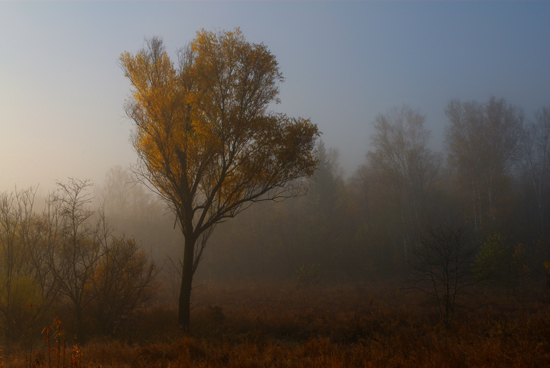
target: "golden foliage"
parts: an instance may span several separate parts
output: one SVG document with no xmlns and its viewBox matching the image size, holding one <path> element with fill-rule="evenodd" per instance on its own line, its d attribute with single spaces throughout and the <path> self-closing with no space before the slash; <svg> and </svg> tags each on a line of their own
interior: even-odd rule
<svg viewBox="0 0 550 368">
<path fill-rule="evenodd" d="M 204 214 L 197 227 L 200 232 L 226 217 L 233 217 L 245 202 L 256 199 L 275 188 L 283 188 L 292 180 L 313 174 L 316 162 L 312 153 L 318 132 L 317 127 L 307 119 L 293 118 L 267 111 L 268 104 L 278 102 L 278 84 L 283 78 L 274 55 L 262 44 L 254 44 L 246 41 L 240 30 L 212 32 L 201 30 L 189 45 L 178 52 L 179 64 L 175 66 L 167 54 L 161 40 L 155 38 L 148 41 L 146 48 L 134 55 L 124 52 L 120 59 L 123 70 L 133 86 L 131 101 L 127 105 L 127 113 L 134 120 L 136 128 L 133 143 L 145 167 L 146 178 L 166 198 L 173 204 L 182 221 L 191 221 L 197 212 Z"/>
</svg>

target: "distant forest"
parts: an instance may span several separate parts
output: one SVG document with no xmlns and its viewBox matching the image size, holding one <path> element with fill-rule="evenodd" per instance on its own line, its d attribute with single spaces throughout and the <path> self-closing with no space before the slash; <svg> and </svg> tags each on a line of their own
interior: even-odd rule
<svg viewBox="0 0 550 368">
<path fill-rule="evenodd" d="M 210 239 L 197 274 L 197 283 L 224 280 L 255 280 L 259 279 L 325 281 L 369 281 L 382 277 L 402 276 L 407 273 L 412 251 L 426 231 L 445 224 L 467 229 L 469 242 L 477 249 L 477 260 L 492 270 L 487 277 L 496 282 L 531 276 L 544 280 L 544 260 L 550 260 L 549 228 L 550 202 L 550 107 L 543 107 L 533 117 L 525 117 L 521 108 L 494 97 L 484 102 L 451 100 L 446 107 L 448 122 L 445 131 L 443 153 L 430 150 L 430 134 L 424 125 L 425 117 L 422 112 L 407 106 L 397 107 L 377 116 L 373 123 L 375 131 L 370 138 L 364 163 L 345 181 L 338 159 L 338 150 L 319 141 L 316 150 L 318 170 L 308 181 L 309 191 L 306 195 L 280 202 L 255 204 L 235 218 L 219 225 Z M 175 226 L 174 216 L 143 187 L 131 184 L 131 173 L 120 168 L 112 168 L 101 190 L 107 216 L 117 229 L 136 238 L 141 246 L 152 253 L 157 263 L 164 264 L 163 270 L 177 269 L 181 255 L 182 234 Z"/>
</svg>

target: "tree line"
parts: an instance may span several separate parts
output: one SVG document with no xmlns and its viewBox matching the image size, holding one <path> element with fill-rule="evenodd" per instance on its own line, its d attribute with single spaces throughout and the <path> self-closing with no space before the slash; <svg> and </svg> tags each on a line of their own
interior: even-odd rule
<svg viewBox="0 0 550 368">
<path fill-rule="evenodd" d="M 490 278 L 516 277 L 509 270 L 541 275 L 544 259 L 549 259 L 548 233 L 549 203 L 546 198 L 550 194 L 548 154 L 550 134 L 550 107 L 542 107 L 530 121 L 526 119 L 521 108 L 513 106 L 503 99 L 491 98 L 485 102 L 452 100 L 446 106 L 447 121 L 443 153 L 430 149 L 430 133 L 424 126 L 425 117 L 421 112 L 407 106 L 397 107 L 376 116 L 373 122 L 374 130 L 364 163 L 345 181 L 338 163 L 337 149 L 327 149 L 321 141 L 315 149 L 319 167 L 309 182 L 309 194 L 289 201 L 265 205 L 261 208 L 252 208 L 230 223 L 222 224 L 212 239 L 211 270 L 221 278 L 232 277 L 247 279 L 262 276 L 275 278 L 296 276 L 304 266 L 315 269 L 327 279 L 368 279 L 372 276 L 401 276 L 408 268 L 414 249 L 427 229 L 442 223 L 455 223 L 470 230 L 472 241 L 479 248 L 474 260 L 486 268 L 501 269 L 491 273 Z M 513 267 L 514 262 L 522 262 L 524 267 Z"/>
<path fill-rule="evenodd" d="M 520 108 L 493 96 L 487 102 L 451 100 L 446 107 L 447 120 L 443 153 L 430 149 L 430 133 L 424 126 L 426 117 L 419 111 L 407 106 L 396 107 L 376 116 L 373 122 L 374 130 L 364 162 L 349 178 L 344 179 L 336 148 L 329 148 L 320 140 L 314 151 L 318 167 L 311 179 L 303 179 L 309 188 L 307 194 L 281 202 L 269 202 L 249 208 L 234 219 L 218 225 L 203 253 L 203 266 L 196 272 L 201 282 L 224 280 L 311 279 L 368 281 L 374 278 L 401 276 L 408 272 L 414 249 L 425 234 L 438 225 L 451 223 L 468 230 L 470 241 L 477 247 L 474 259 L 479 278 L 490 279 L 511 285 L 530 275 L 544 280 L 544 261 L 550 259 L 547 228 L 549 220 L 550 170 L 548 154 L 550 135 L 550 107 L 542 107 L 528 120 Z M 130 198 L 145 198 L 107 211 L 118 226 L 123 217 L 127 225 L 125 232 L 135 234 L 153 249 L 160 262 L 168 255 L 177 261 L 181 234 L 174 229 L 174 218 L 138 186 L 123 191 Z M 111 169 L 105 188 L 111 186 L 109 198 L 115 198 L 117 182 L 131 183 L 131 173 L 120 168 Z M 153 228 L 164 231 L 149 230 L 145 224 L 154 224 Z M 140 210 L 141 202 L 147 203 L 145 212 Z"/>
</svg>

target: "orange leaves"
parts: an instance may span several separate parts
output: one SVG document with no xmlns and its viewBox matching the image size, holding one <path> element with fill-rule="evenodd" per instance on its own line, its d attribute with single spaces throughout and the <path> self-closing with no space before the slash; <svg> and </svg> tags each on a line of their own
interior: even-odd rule
<svg viewBox="0 0 550 368">
<path fill-rule="evenodd" d="M 59 318 L 60 317 L 56 317 L 52 325 L 48 325 L 42 330 L 42 334 L 45 341 L 47 345 L 48 351 L 48 367 L 52 367 L 52 358 L 51 354 L 53 351 L 53 358 L 56 363 L 55 367 L 59 367 L 64 366 L 65 361 L 66 349 L 66 337 L 65 330 L 61 326 L 62 324 Z M 54 345 L 52 346 L 51 338 L 55 339 L 54 340 Z"/>
<path fill-rule="evenodd" d="M 83 357 L 82 348 L 79 344 L 74 344 L 72 350 L 72 352 L 70 362 L 70 366 L 73 367 L 82 367 L 81 362 Z"/>
</svg>

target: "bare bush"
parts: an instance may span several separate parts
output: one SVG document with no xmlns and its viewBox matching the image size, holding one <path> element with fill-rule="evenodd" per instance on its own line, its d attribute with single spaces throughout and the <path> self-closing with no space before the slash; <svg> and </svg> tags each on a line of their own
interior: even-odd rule
<svg viewBox="0 0 550 368">
<path fill-rule="evenodd" d="M 155 285 L 154 280 L 159 270 L 145 252 L 139 250 L 135 239 L 122 237 L 117 238 L 113 237 L 106 253 L 100 260 L 94 276 L 93 285 L 93 294 L 95 298 L 91 304 L 91 313 L 100 328 L 100 332 L 104 335 L 114 335 L 119 333 L 126 321 L 130 321 L 138 309 L 147 305 L 154 295 Z"/>
<path fill-rule="evenodd" d="M 412 272 L 410 281 L 411 287 L 427 294 L 437 305 L 442 323 L 448 327 L 452 321 L 457 303 L 457 299 L 478 281 L 473 276 L 472 264 L 475 254 L 475 248 L 470 242 L 468 231 L 465 227 L 451 223 L 446 223 L 429 229 L 420 237 L 419 242 L 413 250 L 411 264 Z"/>
</svg>

